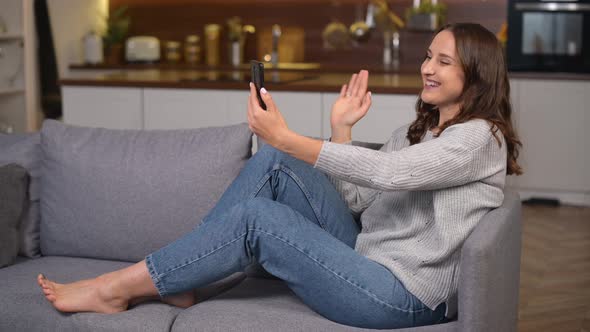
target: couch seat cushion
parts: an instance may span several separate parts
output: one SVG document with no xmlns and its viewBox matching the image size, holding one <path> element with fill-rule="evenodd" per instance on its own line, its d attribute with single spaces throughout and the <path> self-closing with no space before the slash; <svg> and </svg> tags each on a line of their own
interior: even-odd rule
<svg viewBox="0 0 590 332">
<path fill-rule="evenodd" d="M 375 330 L 350 327 L 333 322 L 321 316 L 310 309 L 297 298 L 282 281 L 270 279 L 248 278 L 237 286 L 223 294 L 198 304 L 180 312 L 171 330 L 177 332 L 200 331 L 340 331 L 344 332 L 363 331 L 375 331 Z M 406 329 L 388 330 L 384 331 L 411 332 L 456 331 L 457 326 L 456 321 L 450 323 Z"/>
<path fill-rule="evenodd" d="M 166 245 L 196 227 L 204 216 L 213 206 L 226 188 L 237 175 L 251 154 L 251 133 L 247 124 L 223 127 L 177 130 L 119 130 L 68 126 L 56 121 L 44 121 L 41 136 L 41 143 L 43 154 L 41 184 L 41 247 L 43 255 L 73 256 L 138 262 L 148 254 Z"/>
<path fill-rule="evenodd" d="M 70 282 L 93 277 L 103 273 L 128 266 L 130 263 L 89 259 L 58 257 L 44 257 L 37 259 L 30 259 L 5 268 L 0 269 L 0 331 L 127 331 L 168 331 L 172 325 L 175 318 L 181 309 L 158 302 L 151 302 L 142 304 L 122 313 L 110 315 L 90 313 L 63 314 L 54 309 L 46 300 L 36 281 L 36 276 L 40 273 L 44 273 L 47 277 L 60 282 Z"/>
</svg>

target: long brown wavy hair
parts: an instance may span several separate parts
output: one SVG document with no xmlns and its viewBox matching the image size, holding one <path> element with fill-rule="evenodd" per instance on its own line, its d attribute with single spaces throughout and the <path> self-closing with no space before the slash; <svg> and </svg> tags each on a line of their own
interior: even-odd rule
<svg viewBox="0 0 590 332">
<path fill-rule="evenodd" d="M 507 174 L 522 175 L 522 170 L 517 161 L 519 150 L 522 145 L 513 127 L 511 118 L 510 89 L 503 49 L 494 34 L 480 25 L 471 23 L 457 23 L 443 26 L 435 34 L 445 30 L 451 32 L 455 39 L 457 52 L 465 78 L 463 90 L 460 96 L 461 107 L 459 113 L 454 117 L 441 125 L 436 136 L 440 135 L 447 127 L 474 119 L 482 119 L 490 122 L 492 133 L 501 146 L 501 141 L 496 132 L 501 131 L 507 145 Z M 411 145 L 419 143 L 429 129 L 438 127 L 439 112 L 435 105 L 424 102 L 420 97 L 416 104 L 417 119 L 410 125 L 407 135 Z"/>
</svg>

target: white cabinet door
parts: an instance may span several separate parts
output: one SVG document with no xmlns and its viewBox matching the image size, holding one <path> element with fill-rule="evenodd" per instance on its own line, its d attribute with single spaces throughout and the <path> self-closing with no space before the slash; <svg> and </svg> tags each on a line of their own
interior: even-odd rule
<svg viewBox="0 0 590 332">
<path fill-rule="evenodd" d="M 398 128 L 411 122 L 415 119 L 415 104 L 418 97 L 414 95 L 398 95 L 372 94 L 372 105 L 366 116 L 359 121 L 353 128 L 352 136 L 353 140 L 378 143 L 383 143 L 389 139 L 393 131 Z M 331 134 L 330 123 L 330 114 L 332 105 L 338 97 L 338 93 L 325 93 L 323 97 L 324 121 L 323 119 L 324 134 L 324 138 L 328 138 Z"/>
<path fill-rule="evenodd" d="M 226 90 L 200 90 L 178 89 L 146 88 L 144 91 L 144 121 L 145 129 L 179 129 L 198 128 L 216 126 L 222 126 L 228 124 L 228 102 Z"/>
<path fill-rule="evenodd" d="M 93 127 L 98 127 L 118 129 L 142 129 L 142 88 L 124 88 L 65 86 L 62 88 L 63 108 L 63 114 L 64 122 L 68 124 Z"/>
<path fill-rule="evenodd" d="M 226 95 L 228 102 L 228 108 L 229 124 L 235 124 L 240 123 L 247 122 L 247 108 L 249 93 L 250 92 L 246 89 L 242 90 L 228 90 Z"/>
<path fill-rule="evenodd" d="M 519 187 L 524 189 L 575 192 L 581 193 L 589 190 L 588 146 L 589 142 L 587 117 L 590 108 L 589 104 L 590 86 L 587 82 L 573 81 L 553 81 L 530 80 L 518 79 L 519 99 L 517 110 L 518 116 L 518 129 L 523 145 L 520 161 L 525 173 L 517 180 Z"/>
<path fill-rule="evenodd" d="M 309 92 L 271 92 L 273 99 L 284 117 L 289 128 L 301 135 L 316 137 L 322 137 L 322 94 Z"/>
</svg>

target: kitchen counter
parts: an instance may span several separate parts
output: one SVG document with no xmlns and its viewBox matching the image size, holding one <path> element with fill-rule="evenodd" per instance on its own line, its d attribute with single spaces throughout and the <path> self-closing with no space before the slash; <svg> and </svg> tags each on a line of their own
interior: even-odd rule
<svg viewBox="0 0 590 332">
<path fill-rule="evenodd" d="M 244 64 L 239 67 L 223 66 L 212 68 L 203 65 L 159 64 L 131 64 L 109 65 L 70 65 L 70 75 L 59 82 L 63 85 L 80 86 L 141 87 L 187 89 L 218 89 L 237 90 L 246 89 L 249 79 L 249 64 Z M 310 63 L 282 63 L 275 68 L 265 63 L 266 69 L 265 84 L 268 89 L 274 91 L 338 92 L 341 86 L 349 80 L 351 74 L 359 69 L 328 64 Z M 403 67 L 395 72 L 382 67 L 367 67 L 370 72 L 369 89 L 376 93 L 417 95 L 421 91 L 422 85 L 418 67 Z M 565 73 L 511 72 L 509 78 L 545 80 L 573 80 L 590 81 L 590 74 Z"/>
<path fill-rule="evenodd" d="M 237 90 L 246 89 L 250 79 L 248 70 L 198 70 L 186 69 L 182 70 L 174 69 L 115 69 L 101 68 L 104 70 L 72 70 L 70 76 L 60 80 L 60 84 L 68 86 L 95 86 L 173 88 L 178 89 L 220 89 Z M 350 78 L 351 73 L 335 72 L 325 72 L 310 70 L 289 71 L 285 70 L 267 70 L 265 74 L 265 86 L 272 91 L 339 92 L 342 84 L 347 83 Z M 369 80 L 369 87 L 372 92 L 394 94 L 418 94 L 422 86 L 421 77 L 417 74 L 393 73 L 372 73 Z"/>
</svg>

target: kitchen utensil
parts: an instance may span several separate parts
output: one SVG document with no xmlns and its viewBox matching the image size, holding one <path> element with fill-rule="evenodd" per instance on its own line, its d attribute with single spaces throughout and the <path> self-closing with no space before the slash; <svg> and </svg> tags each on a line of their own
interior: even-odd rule
<svg viewBox="0 0 590 332">
<path fill-rule="evenodd" d="M 326 26 L 323 31 L 322 36 L 324 44 L 324 48 L 331 49 L 339 49 L 348 48 L 350 45 L 350 37 L 348 29 L 343 23 L 337 21 L 333 21 Z"/>
<path fill-rule="evenodd" d="M 349 31 L 350 36 L 353 40 L 357 42 L 362 43 L 366 42 L 370 37 L 371 31 L 370 33 L 370 28 L 366 21 L 362 19 L 362 4 L 357 4 L 355 9 L 356 11 L 356 21 L 350 26 Z"/>
<path fill-rule="evenodd" d="M 127 61 L 134 62 L 154 62 L 160 60 L 160 43 L 158 38 L 150 36 L 137 36 L 128 38 L 126 44 L 125 57 Z"/>
<path fill-rule="evenodd" d="M 385 0 L 371 0 L 375 6 L 374 11 L 374 18 L 376 25 L 380 30 L 385 31 L 394 31 L 404 27 L 404 23 L 402 19 L 390 10 L 388 5 Z"/>
</svg>

